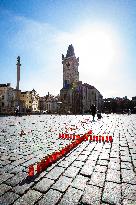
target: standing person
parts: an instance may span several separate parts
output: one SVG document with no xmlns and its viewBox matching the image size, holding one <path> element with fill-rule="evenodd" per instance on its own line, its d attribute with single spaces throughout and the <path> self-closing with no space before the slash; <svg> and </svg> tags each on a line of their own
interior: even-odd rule
<svg viewBox="0 0 136 205">
<path fill-rule="evenodd" d="M 91 111 L 93 118 L 93 122 L 95 117 L 96 111 L 96 107 L 93 103 L 91 107 Z"/>
<path fill-rule="evenodd" d="M 19 115 L 18 114 L 18 111 L 16 107 L 15 112 L 15 116 Z"/>
<path fill-rule="evenodd" d="M 97 115 L 98 119 L 101 119 L 102 117 L 100 110 L 97 110 Z"/>
<path fill-rule="evenodd" d="M 18 110 L 19 112 L 18 107 L 16 107 L 15 114 L 17 117 L 18 115 Z"/>
<path fill-rule="evenodd" d="M 128 115 L 131 115 L 131 109 L 128 110 Z"/>
<path fill-rule="evenodd" d="M 17 117 L 19 114 L 19 106 L 17 106 L 16 109 L 16 110 L 15 112 Z"/>
</svg>

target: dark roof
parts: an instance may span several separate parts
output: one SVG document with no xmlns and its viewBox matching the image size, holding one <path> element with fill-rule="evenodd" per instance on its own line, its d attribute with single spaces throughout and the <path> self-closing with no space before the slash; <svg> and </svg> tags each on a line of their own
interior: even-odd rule
<svg viewBox="0 0 136 205">
<path fill-rule="evenodd" d="M 6 83 L 8 84 L 0 84 L 0 87 L 6 87 L 10 86 L 10 83 Z"/>
<path fill-rule="evenodd" d="M 26 90 L 25 92 L 21 92 L 21 94 L 26 94 L 27 92 Z"/>
<path fill-rule="evenodd" d="M 21 92 L 21 94 L 25 94 L 30 93 L 31 95 L 32 91 L 23 91 L 25 92 Z"/>
<path fill-rule="evenodd" d="M 66 56 L 66 58 L 70 57 L 75 56 L 73 45 L 71 45 L 73 44 L 69 45 Z"/>
<path fill-rule="evenodd" d="M 81 85 L 88 87 L 92 89 L 97 89 L 95 87 L 86 83 L 84 83 Z"/>
</svg>

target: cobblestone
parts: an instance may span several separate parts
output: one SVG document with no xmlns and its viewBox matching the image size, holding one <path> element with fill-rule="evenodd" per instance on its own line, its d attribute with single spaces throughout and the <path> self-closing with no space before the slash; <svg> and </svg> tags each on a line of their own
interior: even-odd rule
<svg viewBox="0 0 136 205">
<path fill-rule="evenodd" d="M 92 166 L 92 164 L 87 162 L 83 167 L 80 172 L 81 175 L 82 173 L 82 175 L 90 177 L 92 174 L 95 167 L 96 166 Z"/>
<path fill-rule="evenodd" d="M 58 202 L 62 195 L 61 193 L 55 190 L 50 189 L 38 203 L 38 205 L 54 205 Z"/>
<path fill-rule="evenodd" d="M 133 168 L 131 163 L 129 162 L 121 162 L 121 169 L 127 169 L 132 170 Z"/>
<path fill-rule="evenodd" d="M 106 176 L 106 180 L 109 181 L 119 183 L 121 182 L 120 177 L 120 172 L 115 170 L 110 169 L 109 168 Z"/>
<path fill-rule="evenodd" d="M 134 185 L 123 183 L 122 186 L 122 191 L 123 205 L 127 205 L 125 204 L 129 203 L 127 204 L 131 203 L 129 204 L 136 202 L 136 185 Z"/>
<path fill-rule="evenodd" d="M 71 183 L 72 182 L 72 178 L 67 177 L 65 176 L 61 176 L 58 180 L 52 187 L 53 189 L 57 189 L 59 191 L 64 192 L 68 187 Z"/>
<path fill-rule="evenodd" d="M 67 157 L 65 161 L 64 160 L 59 163 L 59 166 L 66 168 L 67 167 L 72 163 L 72 161 L 67 159 Z"/>
<path fill-rule="evenodd" d="M 46 176 L 47 178 L 54 179 L 54 180 L 58 178 L 64 171 L 64 168 L 60 167 L 56 167 L 52 169 Z"/>
<path fill-rule="evenodd" d="M 47 178 L 44 178 L 34 186 L 34 190 L 35 189 L 41 192 L 46 192 L 54 182 L 55 181 Z"/>
<path fill-rule="evenodd" d="M 68 167 L 68 168 L 64 173 L 65 176 L 72 177 L 72 178 L 76 176 L 79 171 L 80 168 L 75 167 L 72 166 Z"/>
<path fill-rule="evenodd" d="M 118 204 L 117 205 L 121 204 L 121 186 L 119 184 L 111 182 L 107 182 L 105 183 L 104 192 L 102 198 L 103 202 L 114 204 Z"/>
<path fill-rule="evenodd" d="M 33 184 L 34 186 L 34 182 L 30 182 L 30 183 L 19 184 L 13 188 L 13 192 L 14 191 L 19 194 L 24 194 Z"/>
<path fill-rule="evenodd" d="M 62 199 L 59 204 L 60 205 L 77 205 L 80 199 L 83 192 L 83 191 L 70 187 L 69 188 L 67 191 L 64 195 Z"/>
<path fill-rule="evenodd" d="M 101 187 L 102 188 L 104 184 L 105 180 L 105 173 L 95 172 L 94 171 L 91 177 L 91 181 L 90 179 L 89 184 L 90 184 Z"/>
<path fill-rule="evenodd" d="M 8 205 L 12 203 L 17 199 L 19 198 L 19 195 L 18 195 L 13 192 L 6 192 L 5 194 L 0 197 L 0 204 L 3 205 Z"/>
<path fill-rule="evenodd" d="M 107 166 L 109 162 L 108 160 L 100 160 L 100 158 L 97 162 L 97 164 L 101 165 L 102 166 Z"/>
<path fill-rule="evenodd" d="M 87 155 L 84 155 L 80 154 L 77 159 L 79 161 L 85 161 L 87 159 Z"/>
<path fill-rule="evenodd" d="M 94 170 L 95 172 L 104 173 L 106 172 L 107 168 L 106 166 L 100 166 L 99 164 L 97 165 L 96 165 Z"/>
<path fill-rule="evenodd" d="M 13 204 L 15 205 L 32 205 L 43 195 L 41 193 L 33 190 L 31 190 L 29 191 L 20 198 Z"/>
<path fill-rule="evenodd" d="M 72 182 L 71 186 L 78 189 L 83 190 L 85 189 L 87 182 L 87 181 L 90 179 L 81 175 L 77 175 L 73 182 Z"/>
<path fill-rule="evenodd" d="M 135 149 L 136 141 L 136 115 L 121 115 L 113 114 L 109 115 L 103 114 L 103 118 L 92 123 L 92 116 L 88 115 L 66 115 L 68 116 L 62 115 L 49 115 L 14 117 L 0 117 L 0 133 L 1 137 L 0 146 L 0 150 L 1 154 L 0 159 L 0 204 L 4 205 L 31 204 L 38 205 L 47 204 L 64 204 L 83 205 L 87 204 L 100 205 L 112 205 L 110 204 L 123 205 L 136 204 L 136 147 Z M 62 158 L 44 171 L 30 179 L 27 177 L 28 167 L 31 164 L 39 162 L 45 156 L 63 148 L 65 146 L 72 142 L 69 140 L 64 140 L 58 139 L 59 133 L 65 133 L 69 127 L 77 127 L 71 134 L 75 132 L 75 134 L 86 133 L 90 130 L 93 130 L 93 134 L 98 135 L 109 135 L 113 136 L 113 143 L 101 142 L 92 142 L 84 141 Z M 23 129 L 27 134 L 21 137 L 19 134 Z"/>
<path fill-rule="evenodd" d="M 121 171 L 122 175 L 122 182 L 128 182 L 126 183 L 136 184 L 136 176 L 134 172 L 133 171 L 133 170 L 122 169 Z"/>
<path fill-rule="evenodd" d="M 27 174 L 25 173 L 21 173 L 17 174 L 13 177 L 9 179 L 5 182 L 7 185 L 15 186 L 16 185 L 20 183 L 18 182 L 20 182 L 27 177 Z"/>
<path fill-rule="evenodd" d="M 98 187 L 90 185 L 87 185 L 86 187 L 81 201 L 83 202 L 81 203 L 90 204 L 96 205 L 100 204 L 101 199 L 102 189 Z"/>
<path fill-rule="evenodd" d="M 81 168 L 84 164 L 85 163 L 81 161 L 77 161 L 75 160 L 72 164 L 72 166 Z"/>
<path fill-rule="evenodd" d="M 4 194 L 5 192 L 9 191 L 12 187 L 5 184 L 1 184 L 0 187 L 0 196 Z"/>
<path fill-rule="evenodd" d="M 112 170 L 113 173 L 113 170 L 118 171 L 120 171 L 120 164 L 117 158 L 116 159 L 114 158 L 115 161 L 114 162 L 112 157 L 112 161 L 111 159 L 108 165 L 108 169 Z"/>
<path fill-rule="evenodd" d="M 13 174 L 7 173 L 3 173 L 5 174 L 1 174 L 0 177 L 0 185 L 3 181 L 4 182 L 8 179 L 14 176 Z"/>
</svg>

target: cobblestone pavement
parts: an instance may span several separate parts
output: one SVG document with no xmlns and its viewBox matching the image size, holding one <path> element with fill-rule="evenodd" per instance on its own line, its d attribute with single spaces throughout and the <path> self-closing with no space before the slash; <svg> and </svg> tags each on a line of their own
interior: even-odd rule
<svg viewBox="0 0 136 205">
<path fill-rule="evenodd" d="M 12 204 L 15 205 L 52 205 L 56 204 L 63 205 L 83 205 L 87 204 L 98 205 L 112 205 L 110 204 L 123 205 L 136 204 L 136 125 L 136 115 L 120 115 L 112 114 L 110 115 L 104 115 L 101 120 L 92 121 L 92 116 L 88 115 L 67 115 L 46 115 L 34 116 L 12 117 L 0 117 L 0 150 L 1 154 L 0 159 L 0 205 L 6 205 Z M 63 132 L 79 134 L 87 133 L 87 132 L 92 129 L 95 135 L 103 134 L 112 135 L 113 137 L 113 143 L 88 142 L 88 141 L 83 142 L 64 157 L 42 172 L 31 179 L 27 177 L 28 166 L 39 161 L 45 156 L 61 148 L 70 143 L 70 140 L 64 140 L 58 139 L 58 135 Z M 22 129 L 27 134 L 20 136 L 20 135 Z M 70 126 L 74 131 L 69 130 Z"/>
</svg>

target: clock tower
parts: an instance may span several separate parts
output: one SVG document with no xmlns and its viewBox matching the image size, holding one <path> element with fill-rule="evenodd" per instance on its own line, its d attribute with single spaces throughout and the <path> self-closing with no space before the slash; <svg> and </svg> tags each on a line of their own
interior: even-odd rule
<svg viewBox="0 0 136 205">
<path fill-rule="evenodd" d="M 62 113 L 72 113 L 76 114 L 77 113 L 81 113 L 81 94 L 80 89 L 82 82 L 79 81 L 79 74 L 78 70 L 79 62 L 79 58 L 76 58 L 74 51 L 73 45 L 72 44 L 68 46 L 68 48 L 66 56 L 64 57 L 63 53 L 62 55 L 63 73 L 63 87 L 60 91 L 60 99 L 62 103 L 61 107 L 62 109 Z"/>
<path fill-rule="evenodd" d="M 77 83 L 79 80 L 79 74 L 78 70 L 79 62 L 79 56 L 77 59 L 74 52 L 73 44 L 69 45 L 66 56 L 65 58 L 63 54 L 62 55 L 63 72 L 63 88 L 69 88 L 73 83 Z"/>
</svg>

